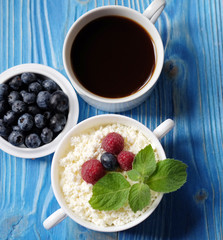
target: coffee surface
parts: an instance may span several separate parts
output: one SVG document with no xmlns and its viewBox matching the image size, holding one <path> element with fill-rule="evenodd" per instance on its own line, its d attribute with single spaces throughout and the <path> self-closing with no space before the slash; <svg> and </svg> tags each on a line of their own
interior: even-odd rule
<svg viewBox="0 0 223 240">
<path fill-rule="evenodd" d="M 71 61 L 74 73 L 81 84 L 91 92 L 102 97 L 113 98 L 125 97 L 136 92 L 146 84 L 153 72 L 155 65 L 155 55 L 153 43 L 149 35 L 145 29 L 135 22 L 127 18 L 116 16 L 105 16 L 97 19 L 87 24 L 77 35 L 73 43 L 71 51 Z"/>
</svg>

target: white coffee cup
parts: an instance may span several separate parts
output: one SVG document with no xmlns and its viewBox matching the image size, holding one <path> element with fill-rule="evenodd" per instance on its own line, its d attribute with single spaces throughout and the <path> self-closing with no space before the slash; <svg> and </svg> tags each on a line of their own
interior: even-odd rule
<svg viewBox="0 0 223 240">
<path fill-rule="evenodd" d="M 160 36 L 154 24 L 161 13 L 165 6 L 165 0 L 154 0 L 144 12 L 143 14 L 136 11 L 127 7 L 119 6 L 105 6 L 94 9 L 86 13 L 79 18 L 71 27 L 65 39 L 63 50 L 63 59 L 64 65 L 66 72 L 74 87 L 78 93 L 86 102 L 95 107 L 102 110 L 112 112 L 118 112 L 125 111 L 131 109 L 135 107 L 144 101 L 149 95 L 153 89 L 160 75 L 163 66 L 164 56 L 164 50 L 162 41 Z M 151 37 L 154 44 L 156 59 L 155 69 L 147 84 L 139 90 L 133 94 L 125 97 L 119 98 L 108 98 L 99 96 L 91 92 L 84 87 L 78 80 L 72 68 L 71 59 L 71 49 L 75 38 L 79 32 L 85 25 L 94 20 L 100 17 L 108 16 L 113 15 L 125 17 L 130 19 L 136 22 L 141 26 L 148 32 Z"/>
<path fill-rule="evenodd" d="M 81 122 L 72 128 L 62 140 L 58 146 L 56 150 L 52 161 L 51 170 L 51 180 L 53 191 L 58 202 L 61 208 L 48 217 L 43 223 L 44 226 L 47 230 L 53 227 L 63 220 L 68 216 L 73 220 L 81 225 L 85 227 L 96 231 L 105 232 L 115 232 L 125 230 L 130 228 L 140 223 L 146 219 L 156 208 L 160 202 L 162 198 L 163 194 L 160 193 L 151 206 L 140 216 L 133 221 L 126 224 L 120 226 L 102 227 L 95 224 L 87 221 L 78 216 L 68 207 L 66 203 L 60 186 L 60 182 L 59 163 L 60 159 L 64 157 L 65 150 L 66 146 L 70 146 L 71 137 L 80 134 L 84 131 L 100 125 L 115 123 L 131 126 L 137 129 L 141 132 L 143 132 L 144 136 L 148 138 L 155 147 L 160 160 L 166 159 L 165 153 L 161 145 L 159 140 L 167 134 L 174 126 L 174 122 L 170 119 L 168 119 L 158 126 L 153 132 L 145 126 L 139 122 L 131 118 L 125 116 L 114 114 L 103 114 L 105 115 L 100 115 L 89 118 Z"/>
</svg>

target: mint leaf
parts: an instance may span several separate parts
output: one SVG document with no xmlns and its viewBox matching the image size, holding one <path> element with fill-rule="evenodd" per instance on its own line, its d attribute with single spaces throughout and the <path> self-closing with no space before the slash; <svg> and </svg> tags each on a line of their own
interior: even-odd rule
<svg viewBox="0 0 223 240">
<path fill-rule="evenodd" d="M 100 210 L 117 210 L 120 208 L 127 202 L 130 188 L 131 186 L 124 176 L 117 172 L 113 172 L 107 174 L 96 183 L 93 187 L 93 195 L 90 200 L 89 202 L 92 207 L 92 208 Z"/>
<path fill-rule="evenodd" d="M 175 191 L 181 187 L 186 181 L 187 177 L 187 175 L 186 171 L 187 165 L 183 163 L 180 161 L 172 159 L 167 159 L 157 163 L 157 167 L 155 171 L 145 182 L 151 189 L 157 192 L 160 192 L 167 193 Z"/>
<path fill-rule="evenodd" d="M 143 178 L 144 177 L 149 176 L 155 171 L 156 167 L 155 155 L 153 149 L 151 145 L 148 145 L 143 149 L 139 151 L 135 158 L 133 162 L 133 169 L 139 172 Z"/>
<path fill-rule="evenodd" d="M 132 186 L 129 193 L 129 204 L 133 212 L 138 212 L 136 211 L 141 210 L 150 203 L 151 195 L 150 196 L 150 191 L 149 186 L 143 183 L 137 183 L 133 185 Z"/>
<path fill-rule="evenodd" d="M 132 180 L 135 181 L 139 181 L 141 178 L 141 176 L 139 172 L 133 169 L 129 171 L 127 171 L 127 173 L 128 177 Z"/>
</svg>

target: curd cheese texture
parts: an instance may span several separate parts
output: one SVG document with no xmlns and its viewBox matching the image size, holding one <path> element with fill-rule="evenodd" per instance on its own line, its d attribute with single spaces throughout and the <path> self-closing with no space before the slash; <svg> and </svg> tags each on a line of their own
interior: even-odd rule
<svg viewBox="0 0 223 240">
<path fill-rule="evenodd" d="M 128 204 L 116 211 L 101 211 L 93 209 L 89 203 L 90 197 L 91 199 L 93 185 L 85 182 L 81 176 L 81 168 L 84 162 L 93 158 L 100 160 L 101 155 L 105 152 L 101 147 L 102 140 L 109 132 L 116 132 L 122 135 L 124 139 L 124 150 L 133 152 L 135 155 L 142 149 L 148 145 L 151 144 L 154 150 L 157 162 L 159 158 L 156 152 L 156 148 L 148 138 L 144 136 L 142 132 L 133 127 L 120 124 L 109 124 L 107 125 L 100 126 L 86 130 L 80 134 L 71 138 L 71 145 L 63 158 L 59 161 L 60 169 L 60 186 L 67 205 L 74 213 L 76 215 L 85 220 L 93 223 L 99 226 L 107 227 L 112 226 L 120 226 L 128 223 L 139 217 L 141 215 L 150 207 L 159 194 L 155 192 L 151 191 L 151 203 L 141 211 L 133 212 Z M 124 170 L 122 173 L 132 185 L 134 183 L 127 176 L 127 174 Z"/>
</svg>

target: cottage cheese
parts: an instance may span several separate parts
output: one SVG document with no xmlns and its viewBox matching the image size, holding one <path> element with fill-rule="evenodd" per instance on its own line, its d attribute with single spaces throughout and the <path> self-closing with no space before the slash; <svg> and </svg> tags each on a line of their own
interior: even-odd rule
<svg viewBox="0 0 223 240">
<path fill-rule="evenodd" d="M 151 191 L 151 203 L 141 211 L 133 212 L 128 204 L 116 211 L 101 211 L 93 209 L 88 202 L 92 195 L 92 185 L 85 182 L 81 176 L 81 168 L 84 162 L 92 158 L 100 159 L 100 157 L 104 151 L 101 147 L 102 140 L 109 132 L 116 132 L 122 135 L 124 139 L 124 150 L 130 151 L 136 154 L 147 145 L 151 144 L 156 154 L 156 160 L 158 160 L 155 146 L 153 146 L 149 139 L 144 136 L 143 133 L 134 128 L 120 124 L 112 124 L 108 125 L 102 126 L 90 129 L 77 136 L 73 136 L 71 140 L 71 145 L 65 157 L 60 160 L 60 185 L 66 202 L 68 206 L 73 212 L 84 220 L 92 222 L 97 225 L 106 227 L 109 226 L 120 226 L 132 221 L 144 213 L 151 205 L 159 194 Z M 132 185 L 133 183 L 127 176 L 125 171 L 122 173 L 128 180 Z"/>
</svg>

